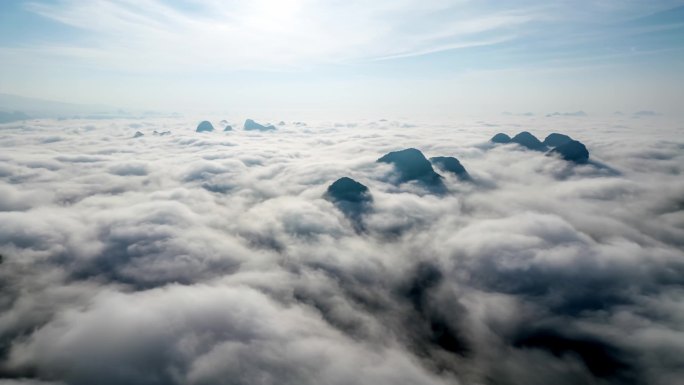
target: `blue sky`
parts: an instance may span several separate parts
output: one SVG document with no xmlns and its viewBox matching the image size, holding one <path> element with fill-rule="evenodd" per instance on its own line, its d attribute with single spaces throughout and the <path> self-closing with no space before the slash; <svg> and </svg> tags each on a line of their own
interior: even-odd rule
<svg viewBox="0 0 684 385">
<path fill-rule="evenodd" d="M 427 0 L 325 1 L 307 0 L 197 1 L 120 0 L 116 1 L 45 0 L 23 1 L 0 1 L 0 92 L 70 102 L 104 104 L 132 108 L 182 111 L 303 110 L 389 114 L 450 114 L 584 110 L 596 114 L 649 109 L 671 114 L 679 113 L 684 94 L 684 1 L 507 1 Z"/>
</svg>

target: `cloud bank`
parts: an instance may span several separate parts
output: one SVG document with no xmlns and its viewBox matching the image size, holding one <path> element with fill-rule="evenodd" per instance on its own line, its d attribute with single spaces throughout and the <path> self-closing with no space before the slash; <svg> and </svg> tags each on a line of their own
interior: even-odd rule
<svg viewBox="0 0 684 385">
<path fill-rule="evenodd" d="M 498 120 L 456 123 L 374 121 L 286 123 L 271 131 L 194 132 L 201 119 L 109 120 L 38 120 L 0 126 L 0 375 L 7 384 L 552 384 L 680 384 L 683 374 L 684 197 L 682 128 L 657 117 L 607 119 L 556 117 L 551 128 L 547 118 L 507 116 Z M 393 165 L 375 161 L 388 152 L 414 147 L 429 157 L 454 156 L 468 169 L 469 181 L 441 172 L 446 192 L 435 194 L 416 182 L 398 183 Z M 492 146 L 488 141 L 496 132 L 514 133 L 526 130 L 540 137 L 559 131 L 585 143 L 595 163 L 578 165 L 512 144 Z M 363 231 L 325 195 L 330 184 L 345 175 L 365 185 L 372 195 L 371 209 L 363 212 Z M 226 120 L 239 128 L 243 119 Z"/>
</svg>

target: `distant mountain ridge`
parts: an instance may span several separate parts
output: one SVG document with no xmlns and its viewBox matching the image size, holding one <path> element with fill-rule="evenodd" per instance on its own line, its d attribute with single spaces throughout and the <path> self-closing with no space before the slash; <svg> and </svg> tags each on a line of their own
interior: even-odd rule
<svg viewBox="0 0 684 385">
<path fill-rule="evenodd" d="M 5 111 L 0 110 L 0 124 L 5 123 L 30 119 L 30 116 L 29 116 L 24 113 L 20 111 L 5 112 Z"/>
<path fill-rule="evenodd" d="M 168 115 L 168 114 L 139 110 L 132 111 L 110 106 L 95 104 L 82 104 L 62 102 L 51 100 L 35 98 L 3 93 L 0 93 L 0 123 L 4 123 L 29 119 L 44 118 L 85 118 L 92 119 L 115 118 L 134 117 L 156 115 Z"/>
<path fill-rule="evenodd" d="M 0 93 L 0 111 L 19 111 L 34 117 L 48 117 L 58 115 L 85 114 L 100 113 L 109 113 L 116 112 L 115 108 L 99 105 L 78 104 L 61 102 L 50 100 L 27 97 L 16 95 Z"/>
</svg>

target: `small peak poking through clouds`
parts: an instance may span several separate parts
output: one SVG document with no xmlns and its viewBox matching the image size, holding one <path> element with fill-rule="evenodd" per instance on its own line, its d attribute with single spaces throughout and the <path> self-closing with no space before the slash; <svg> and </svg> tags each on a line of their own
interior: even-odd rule
<svg viewBox="0 0 684 385">
<path fill-rule="evenodd" d="M 338 202 L 343 201 L 359 203 L 363 202 L 367 202 L 371 200 L 371 197 L 369 193 L 369 189 L 364 185 L 348 177 L 342 177 L 330 185 L 327 190 L 327 196 L 332 200 Z"/>
<path fill-rule="evenodd" d="M 420 150 L 412 148 L 402 150 L 388 153 L 377 160 L 377 162 L 393 164 L 398 174 L 398 182 L 403 183 L 411 181 L 417 181 L 422 183 L 427 186 L 437 187 L 443 185 L 442 177 L 434 171 L 433 167 Z"/>
<path fill-rule="evenodd" d="M 214 129 L 213 125 L 208 121 L 201 121 L 197 127 L 196 132 L 212 132 Z"/>
<path fill-rule="evenodd" d="M 244 125 L 243 129 L 247 131 L 271 131 L 276 130 L 275 126 L 268 124 L 270 125 L 263 125 L 258 123 L 251 119 L 247 119 L 244 124 Z"/>
<path fill-rule="evenodd" d="M 556 154 L 560 155 L 562 159 L 573 162 L 582 164 L 588 162 L 589 157 L 589 153 L 585 145 L 580 142 L 575 140 L 572 140 L 568 142 L 555 148 L 548 153 L 552 154 Z"/>
<path fill-rule="evenodd" d="M 460 162 L 457 158 L 453 157 L 443 156 L 429 158 L 434 165 L 443 170 L 452 173 L 457 176 L 459 180 L 466 181 L 471 179 L 471 178 L 464 166 Z"/>
<path fill-rule="evenodd" d="M 373 200 L 368 188 L 364 185 L 348 177 L 342 177 L 331 184 L 328 188 L 324 197 L 332 202 L 350 221 L 355 231 L 362 232 L 366 229 L 363 220 L 363 216 L 370 211 Z"/>
<path fill-rule="evenodd" d="M 497 134 L 493 136 L 490 140 L 491 142 L 495 143 L 504 144 L 512 142 L 510 136 L 504 133 L 497 133 Z"/>
</svg>

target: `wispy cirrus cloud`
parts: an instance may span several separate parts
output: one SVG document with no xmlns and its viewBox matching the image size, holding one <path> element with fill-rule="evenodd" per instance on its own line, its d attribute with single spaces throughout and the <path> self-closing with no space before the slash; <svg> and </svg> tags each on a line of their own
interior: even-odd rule
<svg viewBox="0 0 684 385">
<path fill-rule="evenodd" d="M 91 63 L 122 69 L 174 69 L 188 68 L 221 69 L 290 69 L 328 63 L 341 63 L 381 58 L 410 56 L 465 47 L 494 44 L 511 39 L 522 32 L 518 28 L 545 16 L 532 7 L 495 10 L 472 6 L 466 1 L 380 1 L 370 4 L 357 1 L 334 3 L 310 0 L 230 2 L 193 2 L 190 9 L 171 3 L 154 0 L 135 2 L 123 0 L 83 2 L 67 0 L 56 3 L 30 2 L 29 9 L 43 16 L 81 30 L 83 35 L 77 40 L 33 48 L 44 52 L 78 58 Z"/>
</svg>

